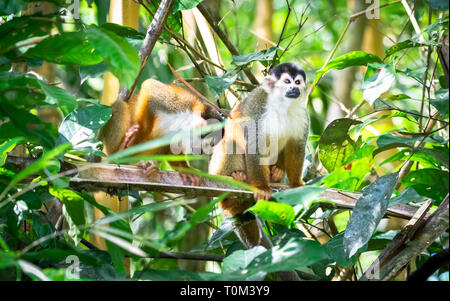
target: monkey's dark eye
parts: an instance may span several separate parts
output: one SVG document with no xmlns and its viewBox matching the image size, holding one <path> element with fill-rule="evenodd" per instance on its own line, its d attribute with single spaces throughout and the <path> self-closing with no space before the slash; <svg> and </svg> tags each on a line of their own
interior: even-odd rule
<svg viewBox="0 0 450 301">
<path fill-rule="evenodd" d="M 286 79 L 285 78 L 284 83 L 289 84 L 292 82 L 288 79 Z"/>
<path fill-rule="evenodd" d="M 300 81 L 298 80 L 296 80 L 295 83 L 296 85 L 300 85 Z"/>
</svg>

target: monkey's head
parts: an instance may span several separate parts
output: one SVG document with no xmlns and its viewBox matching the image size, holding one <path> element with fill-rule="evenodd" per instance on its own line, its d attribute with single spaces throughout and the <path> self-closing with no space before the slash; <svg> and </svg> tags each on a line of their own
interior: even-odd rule
<svg viewBox="0 0 450 301">
<path fill-rule="evenodd" d="M 302 98 L 306 97 L 306 92 L 307 88 L 306 83 L 306 75 L 303 69 L 297 65 L 293 63 L 282 63 L 272 68 L 271 70 L 264 80 L 263 86 L 266 91 L 270 96 L 275 94 L 278 96 L 289 99 L 296 99 L 300 97 Z"/>
</svg>

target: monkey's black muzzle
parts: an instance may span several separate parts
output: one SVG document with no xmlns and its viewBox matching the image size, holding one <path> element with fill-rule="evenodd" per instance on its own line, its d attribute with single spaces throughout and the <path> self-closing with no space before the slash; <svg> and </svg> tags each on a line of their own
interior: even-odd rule
<svg viewBox="0 0 450 301">
<path fill-rule="evenodd" d="M 300 92 L 299 88 L 295 87 L 292 88 L 291 88 L 286 92 L 285 96 L 288 98 L 296 98 L 300 96 Z"/>
</svg>

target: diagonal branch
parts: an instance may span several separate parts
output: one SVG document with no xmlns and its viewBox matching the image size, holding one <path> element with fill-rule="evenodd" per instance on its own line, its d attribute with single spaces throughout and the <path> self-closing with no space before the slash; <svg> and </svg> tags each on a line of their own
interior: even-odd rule
<svg viewBox="0 0 450 301">
<path fill-rule="evenodd" d="M 147 30 L 143 43 L 139 52 L 139 56 L 141 61 L 141 67 L 139 73 L 129 91 L 127 88 L 122 88 L 119 94 L 118 99 L 126 102 L 129 100 L 135 89 L 138 81 L 142 73 L 148 58 L 150 55 L 157 41 L 161 34 L 166 21 L 175 0 L 162 0 L 158 8 L 152 21 Z"/>
<path fill-rule="evenodd" d="M 212 14 L 206 6 L 201 2 L 197 7 L 202 14 L 205 18 L 211 27 L 222 41 L 232 55 L 236 56 L 240 55 L 238 51 L 230 41 L 227 36 L 218 25 L 220 20 L 216 16 Z M 247 76 L 252 84 L 259 85 L 259 82 L 250 70 L 244 67 L 244 72 Z"/>
</svg>

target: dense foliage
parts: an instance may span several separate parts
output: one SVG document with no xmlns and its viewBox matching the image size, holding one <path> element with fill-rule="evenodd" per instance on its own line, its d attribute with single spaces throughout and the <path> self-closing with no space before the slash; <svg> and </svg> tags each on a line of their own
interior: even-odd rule
<svg viewBox="0 0 450 301">
<path fill-rule="evenodd" d="M 448 86 L 438 54 L 442 46 L 442 37 L 448 35 L 448 3 L 444 1 L 415 1 L 413 16 L 422 32 L 416 32 L 404 7 L 399 3 L 381 8 L 377 34 L 382 42 L 382 55 L 370 49 L 345 49 L 341 44 L 352 38 L 352 28 L 347 32 L 346 25 L 352 12 L 345 1 L 313 1 L 308 5 L 303 1 L 274 1 L 273 32 L 285 38 L 269 43 L 265 50 L 255 50 L 257 37 L 250 29 L 255 19 L 255 1 L 221 1 L 221 25 L 241 55 L 233 55 L 217 38 L 215 42 L 224 70 L 219 72 L 195 52 L 174 40 L 173 35 L 183 36 L 182 11 L 195 7 L 201 1 L 176 0 L 165 29 L 146 64 L 139 82 L 151 76 L 167 83 L 176 80 L 166 63 L 177 67 L 184 78 L 201 78 L 199 90 L 225 108 L 231 108 L 229 88 L 238 97 L 245 97 L 250 81 L 242 70 L 260 65 L 262 72 L 277 62 L 293 61 L 303 66 L 313 87 L 308 106 L 312 122 L 305 173 L 309 180 L 306 186 L 274 193 L 277 202 L 260 201 L 249 210 L 264 221 L 274 244 L 270 251 L 260 246 L 246 251 L 233 233 L 231 221 L 222 216 L 216 205 L 225 194 L 194 210 L 189 210 L 190 199 L 182 196 L 168 196 L 161 202 L 152 192 L 114 191 L 114 195 L 128 195 L 131 208 L 118 214 L 97 202 L 91 193 L 71 187 L 66 163 L 104 155 L 96 134 L 111 116 L 111 107 L 99 103 L 104 73 L 108 71 L 118 78 L 121 86 L 131 87 L 140 70 L 139 50 L 152 16 L 143 6 L 140 12 L 140 30 L 106 22 L 109 1 L 80 1 L 80 19 L 65 17 L 62 8 L 49 15 L 22 13 L 32 0 L 1 1 L 0 9 L 0 48 L 0 280 L 71 280 L 76 273 L 81 279 L 192 280 L 253 280 L 274 279 L 274 272 L 297 269 L 303 278 L 311 280 L 332 280 L 350 270 L 358 279 L 408 221 L 391 226 L 386 211 L 399 203 L 417 209 L 431 200 L 431 212 L 439 206 L 449 192 Z M 355 69 L 357 74 L 352 83 L 351 104 L 340 118 L 325 122 L 333 102 L 340 102 L 334 95 L 333 87 L 342 83 L 337 70 Z M 210 262 L 202 272 L 181 268 L 177 259 L 164 258 L 167 252 L 180 252 L 179 256 L 196 255 L 214 255 L 224 261 Z M 341 208 L 320 195 L 330 187 L 358 197 L 357 203 L 352 210 Z M 212 225 L 210 239 L 187 251 L 181 243 L 188 233 L 206 223 Z M 444 233 L 420 255 L 411 259 L 411 268 L 420 267 L 430 256 L 448 248 L 448 233 Z M 63 118 L 59 126 L 42 120 L 40 111 L 54 107 Z M 45 61 L 55 67 L 55 78 L 50 81 L 40 74 Z M 48 206 L 59 200 L 63 205 L 62 215 L 52 220 Z M 106 251 L 95 248 L 89 241 L 94 234 L 106 240 Z M 448 280 L 448 264 L 437 271 L 432 279 Z M 30 160 L 19 164 L 6 158 L 23 156 Z M 101 211 L 106 217 L 93 220 L 93 209 Z M 51 0 L 59 8 L 68 7 L 67 1 Z M 191 57 L 201 62 L 200 72 L 193 67 Z M 409 162 L 414 162 L 405 176 L 400 172 Z M 162 167 L 171 168 L 167 158 L 161 157 Z M 156 10 L 151 1 L 145 1 L 152 12 Z M 288 19 L 288 5 L 292 9 Z"/>
</svg>

